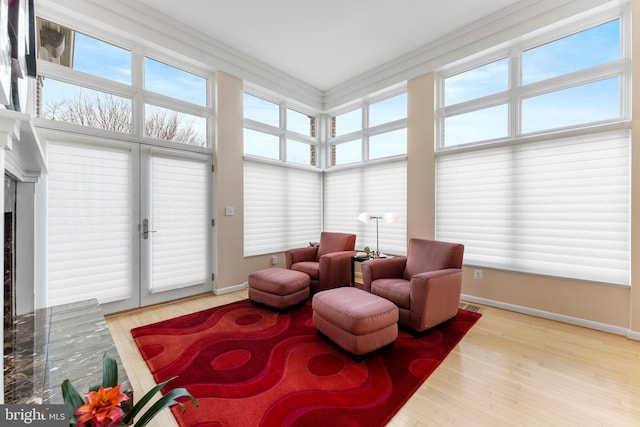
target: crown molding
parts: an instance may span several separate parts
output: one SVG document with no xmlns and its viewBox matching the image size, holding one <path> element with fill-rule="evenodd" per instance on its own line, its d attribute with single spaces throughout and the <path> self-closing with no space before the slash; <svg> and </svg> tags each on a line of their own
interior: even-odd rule
<svg viewBox="0 0 640 427">
<path fill-rule="evenodd" d="M 117 43 L 130 49 L 163 56 L 170 62 L 173 57 L 205 72 L 221 71 L 318 111 L 330 111 L 358 101 L 369 95 L 474 55 L 493 49 L 547 26 L 603 5 L 628 3 L 628 0 L 523 0 L 485 18 L 346 81 L 326 91 L 322 91 L 271 66 L 192 29 L 180 27 L 177 22 L 146 7 L 137 1 L 111 0 L 107 2 L 96 0 L 41 0 L 36 4 L 38 13 L 47 18 Z"/>
<path fill-rule="evenodd" d="M 545 27 L 602 5 L 624 3 L 620 1 L 584 0 L 525 0 L 516 3 L 500 11 L 397 58 L 367 72 L 353 78 L 329 90 L 324 92 L 324 110 L 329 111 L 392 85 L 423 75 L 460 60 L 501 46 L 513 40 Z"/>
<path fill-rule="evenodd" d="M 264 87 L 320 111 L 323 105 L 323 92 L 277 69 L 189 28 L 179 27 L 179 23 L 166 16 L 157 13 L 134 1 L 126 2 L 119 0 L 102 1 L 90 0 L 40 0 L 37 4 L 37 14 L 96 37 L 100 37 L 134 51 L 140 51 L 152 55 L 159 55 L 173 65 L 181 65 L 169 59 L 175 58 L 208 73 L 221 71 Z"/>
</svg>

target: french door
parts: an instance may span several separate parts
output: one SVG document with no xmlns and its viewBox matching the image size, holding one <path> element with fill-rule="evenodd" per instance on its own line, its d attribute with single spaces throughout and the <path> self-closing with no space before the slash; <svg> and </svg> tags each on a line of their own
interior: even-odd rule
<svg viewBox="0 0 640 427">
<path fill-rule="evenodd" d="M 143 145 L 92 141 L 68 143 L 51 142 L 48 147 L 47 210 L 47 305 L 56 305 L 97 297 L 105 313 L 109 313 L 172 300 L 212 290 L 212 188 L 211 155 Z"/>
<path fill-rule="evenodd" d="M 192 295 L 212 290 L 211 231 L 212 226 L 211 201 L 209 196 L 211 192 L 212 170 L 210 156 L 142 146 L 140 155 L 141 186 L 141 215 L 139 235 L 141 244 L 141 305 L 147 305 Z"/>
</svg>

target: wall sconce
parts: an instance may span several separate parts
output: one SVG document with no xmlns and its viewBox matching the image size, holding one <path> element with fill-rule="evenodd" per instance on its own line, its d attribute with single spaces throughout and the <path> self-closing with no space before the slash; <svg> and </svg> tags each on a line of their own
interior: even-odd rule
<svg viewBox="0 0 640 427">
<path fill-rule="evenodd" d="M 379 248 L 379 228 L 378 230 L 379 223 L 380 218 L 385 222 L 390 223 L 394 222 L 398 220 L 398 214 L 394 213 L 386 213 L 380 216 L 372 215 L 366 212 L 364 212 L 358 215 L 357 219 L 362 222 L 369 222 L 375 219 L 376 223 L 376 249 L 375 256 L 382 257 Z"/>
</svg>

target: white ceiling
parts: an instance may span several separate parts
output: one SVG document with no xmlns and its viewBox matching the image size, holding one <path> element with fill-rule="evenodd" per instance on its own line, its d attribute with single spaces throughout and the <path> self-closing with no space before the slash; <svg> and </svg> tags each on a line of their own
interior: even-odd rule
<svg viewBox="0 0 640 427">
<path fill-rule="evenodd" d="M 326 0 L 312 2 L 308 0 L 205 0 L 136 0 L 141 4 L 273 67 L 322 91 L 326 91 L 482 18 L 520 1 L 518 0 Z"/>
</svg>

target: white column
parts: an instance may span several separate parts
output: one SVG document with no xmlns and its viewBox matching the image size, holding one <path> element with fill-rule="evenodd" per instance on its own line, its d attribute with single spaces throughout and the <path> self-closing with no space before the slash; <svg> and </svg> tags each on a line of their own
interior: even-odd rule
<svg viewBox="0 0 640 427">
<path fill-rule="evenodd" d="M 38 259 L 36 254 L 35 213 L 36 215 L 35 192 L 36 183 L 32 182 L 17 182 L 16 187 L 16 235 L 20 239 L 20 244 L 15 246 L 16 260 L 15 288 L 16 310 L 16 316 L 33 312 L 35 307 L 35 294 L 36 268 L 34 268 L 35 260 Z"/>
</svg>

